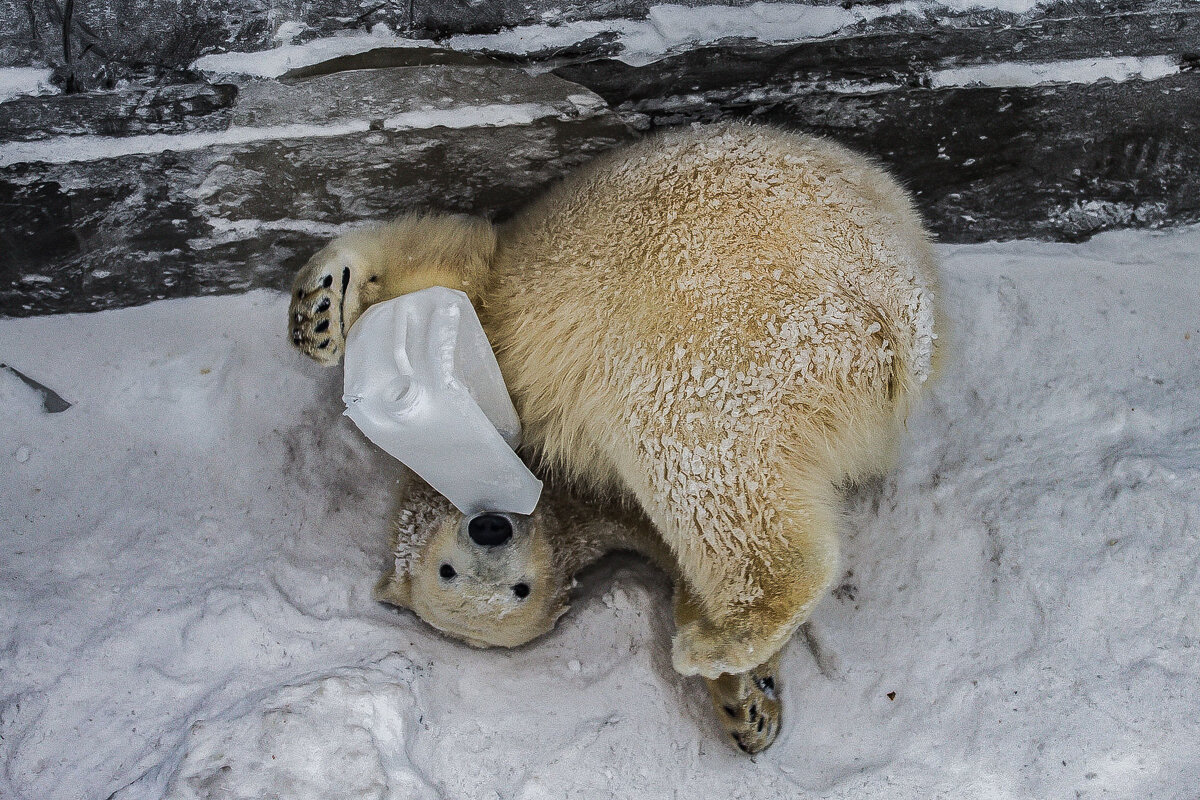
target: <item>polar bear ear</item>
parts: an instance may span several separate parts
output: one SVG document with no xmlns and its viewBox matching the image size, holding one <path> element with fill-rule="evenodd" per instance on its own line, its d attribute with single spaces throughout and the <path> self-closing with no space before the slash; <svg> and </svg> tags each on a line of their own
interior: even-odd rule
<svg viewBox="0 0 1200 800">
<path fill-rule="evenodd" d="M 410 607 L 411 601 L 411 581 L 407 572 L 400 574 L 394 569 L 388 571 L 377 583 L 372 593 L 375 600 L 406 609 Z"/>
</svg>

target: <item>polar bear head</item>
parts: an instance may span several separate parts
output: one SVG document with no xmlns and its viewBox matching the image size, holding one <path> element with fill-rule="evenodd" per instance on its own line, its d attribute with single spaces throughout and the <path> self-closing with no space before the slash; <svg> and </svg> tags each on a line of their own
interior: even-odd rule
<svg viewBox="0 0 1200 800">
<path fill-rule="evenodd" d="M 414 488 L 398 514 L 394 567 L 376 584 L 375 599 L 412 611 L 437 630 L 477 647 L 516 647 L 549 632 L 566 609 L 573 580 L 556 553 L 550 534 L 557 522 L 553 514 L 539 509 L 529 516 L 489 514 L 466 517 L 432 489 L 422 485 Z"/>
</svg>

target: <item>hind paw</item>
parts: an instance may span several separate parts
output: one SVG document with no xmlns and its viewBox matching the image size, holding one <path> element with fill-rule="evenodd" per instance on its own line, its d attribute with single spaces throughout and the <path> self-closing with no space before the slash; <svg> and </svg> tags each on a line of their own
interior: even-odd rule
<svg viewBox="0 0 1200 800">
<path fill-rule="evenodd" d="M 712 703 L 723 729 L 737 747 L 748 754 L 755 754 L 764 750 L 774 742 L 780 729 L 781 719 L 781 702 L 779 696 L 778 667 L 779 657 L 775 656 L 766 663 L 742 674 L 726 674 L 707 682 Z"/>
</svg>

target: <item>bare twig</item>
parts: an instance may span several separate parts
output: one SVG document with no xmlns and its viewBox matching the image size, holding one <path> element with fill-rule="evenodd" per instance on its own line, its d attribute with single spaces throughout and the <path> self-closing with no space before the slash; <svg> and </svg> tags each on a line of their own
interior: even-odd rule
<svg viewBox="0 0 1200 800">
<path fill-rule="evenodd" d="M 355 20 L 353 24 L 361 24 L 369 17 L 387 6 L 388 2 L 381 2 L 358 16 Z"/>
<path fill-rule="evenodd" d="M 65 63 L 69 65 L 72 59 L 70 46 L 71 32 L 71 21 L 74 9 L 74 0 L 65 0 L 65 5 L 62 12 L 62 22 L 61 27 L 64 58 Z"/>
<path fill-rule="evenodd" d="M 33 0 L 26 0 L 25 6 L 29 21 L 31 37 L 35 43 L 40 40 Z"/>
<path fill-rule="evenodd" d="M 64 93 L 71 94 L 78 90 L 72 63 L 71 44 L 71 21 L 74 9 L 74 0 L 66 0 L 62 13 L 62 40 L 64 60 L 67 71 Z"/>
</svg>

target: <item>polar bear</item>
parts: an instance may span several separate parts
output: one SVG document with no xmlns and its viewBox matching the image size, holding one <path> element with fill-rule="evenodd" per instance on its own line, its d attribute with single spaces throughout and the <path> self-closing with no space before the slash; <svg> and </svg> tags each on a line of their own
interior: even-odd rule
<svg viewBox="0 0 1200 800">
<path fill-rule="evenodd" d="M 523 455 L 538 469 L 595 496 L 626 499 L 644 513 L 668 549 L 697 614 L 679 627 L 673 641 L 673 665 L 682 674 L 716 678 L 748 673 L 773 658 L 826 591 L 836 570 L 838 486 L 888 469 L 904 419 L 934 367 L 937 286 L 935 253 L 909 195 L 875 164 L 832 142 L 767 127 L 728 123 L 669 132 L 596 159 L 503 225 L 453 216 L 411 215 L 379 228 L 343 236 L 315 255 L 297 276 L 289 316 L 290 338 L 303 351 L 328 366 L 339 362 L 348 329 L 368 305 L 435 284 L 463 290 L 476 306 L 524 426 Z"/>
<path fill-rule="evenodd" d="M 643 513 L 624 504 L 601 503 L 548 482 L 538 507 L 529 517 L 511 517 L 511 535 L 503 546 L 480 547 L 470 538 L 469 522 L 450 502 L 418 478 L 404 495 L 397 511 L 393 535 L 393 563 L 375 587 L 375 599 L 411 610 L 439 631 L 477 647 L 518 647 L 550 631 L 567 610 L 578 573 L 612 551 L 631 551 L 647 558 L 674 579 L 675 626 L 683 627 L 702 613 L 679 576 L 671 553 Z M 777 654 L 749 672 L 705 680 L 719 722 L 737 747 L 750 754 L 761 752 L 775 740 L 782 719 Z"/>
</svg>

